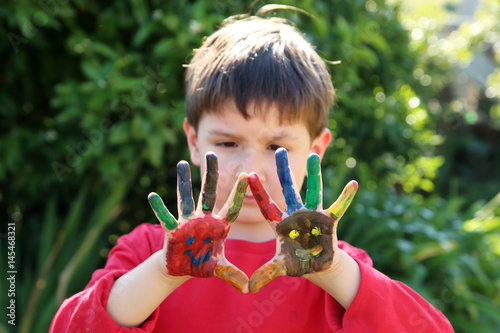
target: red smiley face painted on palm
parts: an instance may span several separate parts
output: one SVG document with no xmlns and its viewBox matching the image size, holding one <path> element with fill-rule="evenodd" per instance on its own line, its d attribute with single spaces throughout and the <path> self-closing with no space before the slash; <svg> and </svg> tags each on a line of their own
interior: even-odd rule
<svg viewBox="0 0 500 333">
<path fill-rule="evenodd" d="M 167 268 L 170 275 L 187 275 L 201 277 L 212 277 L 217 264 L 216 258 L 222 254 L 224 241 L 229 230 L 228 224 L 212 216 L 204 216 L 206 217 L 195 218 L 190 220 L 185 223 L 184 227 L 171 236 L 168 243 L 167 256 Z"/>
<path fill-rule="evenodd" d="M 178 183 L 178 204 L 179 218 L 175 219 L 170 213 L 157 193 L 151 193 L 148 199 L 165 232 L 165 244 L 163 249 L 166 268 L 169 275 L 176 276 L 210 277 L 218 276 L 225 280 L 242 292 L 248 292 L 248 279 L 246 275 L 227 260 L 224 254 L 224 244 L 231 225 L 236 219 L 242 206 L 248 183 L 248 175 L 241 174 L 226 203 L 217 214 L 213 214 L 216 198 L 216 192 L 218 177 L 218 169 L 217 158 L 214 153 L 206 153 L 206 172 L 204 177 L 197 211 L 195 207 L 192 192 L 191 175 L 189 165 L 186 161 L 180 161 L 177 167 Z"/>
</svg>

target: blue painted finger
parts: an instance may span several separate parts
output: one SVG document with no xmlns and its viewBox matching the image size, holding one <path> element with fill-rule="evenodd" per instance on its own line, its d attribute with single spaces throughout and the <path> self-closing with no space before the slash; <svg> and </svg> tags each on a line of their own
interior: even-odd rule
<svg viewBox="0 0 500 333">
<path fill-rule="evenodd" d="M 289 166 L 288 158 L 287 154 L 287 150 L 283 148 L 280 148 L 276 151 L 275 156 L 278 176 L 282 187 L 282 191 L 285 198 L 286 203 L 287 207 L 286 212 L 290 213 L 302 208 L 302 206 L 299 194 L 295 189 L 293 185 L 293 180 Z"/>
<path fill-rule="evenodd" d="M 180 213 L 183 218 L 187 218 L 192 215 L 193 215 L 195 206 L 192 193 L 192 189 L 191 174 L 189 165 L 186 161 L 182 161 L 177 164 L 178 197 L 178 208 Z"/>
</svg>

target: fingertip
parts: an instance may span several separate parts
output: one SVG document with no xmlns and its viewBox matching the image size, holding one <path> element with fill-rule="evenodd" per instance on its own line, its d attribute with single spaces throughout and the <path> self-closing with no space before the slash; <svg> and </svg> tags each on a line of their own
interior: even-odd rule
<svg viewBox="0 0 500 333">
<path fill-rule="evenodd" d="M 213 152 L 207 152 L 205 156 L 206 160 L 207 172 L 218 172 L 218 160 L 216 154 Z"/>
<path fill-rule="evenodd" d="M 253 172 L 248 175 L 249 179 L 249 181 L 254 182 L 260 179 L 259 178 L 259 177 L 257 173 L 255 172 Z"/>
<path fill-rule="evenodd" d="M 262 182 L 261 182 L 259 177 L 257 173 L 253 172 L 249 175 L 248 179 L 249 185 L 252 192 L 257 192 L 262 190 L 263 188 Z"/>
<path fill-rule="evenodd" d="M 281 147 L 277 149 L 275 154 L 278 155 L 282 155 L 287 153 L 287 152 L 286 148 L 282 147 Z"/>
<path fill-rule="evenodd" d="M 251 293 L 255 294 L 256 293 L 259 291 L 260 291 L 261 288 L 253 287 L 251 287 L 249 288 Z"/>
<path fill-rule="evenodd" d="M 155 206 L 163 204 L 163 200 L 161 198 L 157 193 L 153 192 L 151 192 L 148 196 L 148 201 L 152 207 Z"/>
<path fill-rule="evenodd" d="M 187 171 L 188 169 L 189 171 L 189 163 L 187 161 L 183 160 L 182 159 L 179 163 L 178 161 L 177 168 L 178 172 L 182 173 Z"/>
<path fill-rule="evenodd" d="M 254 172 L 250 173 L 248 177 L 249 185 L 252 186 L 257 186 L 262 183 L 261 182 L 259 177 L 257 173 Z"/>
<path fill-rule="evenodd" d="M 318 174 L 320 171 L 320 165 L 321 161 L 319 155 L 315 153 L 312 153 L 308 156 L 307 161 L 307 169 L 309 175 L 309 173 Z"/>
<path fill-rule="evenodd" d="M 248 186 L 248 175 L 245 173 L 241 173 L 238 178 L 237 184 L 238 182 L 238 188 L 239 192 L 246 191 L 246 190 Z"/>
<path fill-rule="evenodd" d="M 307 159 L 309 161 L 318 161 L 320 160 L 320 156 L 316 153 L 310 153 Z"/>
<path fill-rule="evenodd" d="M 285 148 L 281 147 L 282 148 L 277 149 L 275 153 L 275 155 L 276 163 L 282 165 L 287 164 L 288 159 L 287 158 L 287 151 Z"/>
<path fill-rule="evenodd" d="M 359 187 L 359 185 L 357 181 L 356 180 L 352 180 L 348 183 L 357 190 Z"/>
<path fill-rule="evenodd" d="M 205 156 L 207 161 L 210 160 L 217 159 L 217 155 L 214 152 L 210 151 L 208 152 L 207 152 Z"/>
</svg>

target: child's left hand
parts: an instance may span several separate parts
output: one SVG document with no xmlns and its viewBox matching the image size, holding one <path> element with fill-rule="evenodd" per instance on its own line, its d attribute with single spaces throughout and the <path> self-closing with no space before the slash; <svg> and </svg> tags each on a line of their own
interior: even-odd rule
<svg viewBox="0 0 500 333">
<path fill-rule="evenodd" d="M 251 292 L 255 293 L 276 277 L 284 275 L 293 276 L 302 276 L 306 274 L 326 271 L 335 269 L 336 253 L 338 251 L 336 229 L 338 222 L 349 206 L 358 188 L 357 181 L 352 181 L 347 184 L 342 193 L 327 211 L 322 209 L 322 184 L 320 162 L 320 157 L 316 154 L 309 155 L 307 162 L 307 168 L 308 172 L 306 202 L 304 207 L 296 186 L 294 178 L 288 164 L 287 151 L 283 148 L 276 150 L 276 158 L 277 170 L 287 207 L 285 213 L 274 203 L 267 192 L 263 187 L 257 174 L 253 173 L 249 176 L 249 186 L 261 209 L 263 215 L 270 223 L 278 238 L 276 254 L 274 258 L 254 272 L 249 281 L 249 288 Z"/>
</svg>

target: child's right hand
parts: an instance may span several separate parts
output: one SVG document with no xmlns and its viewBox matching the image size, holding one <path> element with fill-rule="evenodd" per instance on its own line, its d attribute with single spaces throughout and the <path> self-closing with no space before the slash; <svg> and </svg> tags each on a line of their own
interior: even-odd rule
<svg viewBox="0 0 500 333">
<path fill-rule="evenodd" d="M 215 204 L 218 175 L 218 169 L 217 156 L 213 153 L 206 153 L 206 171 L 202 184 L 202 188 L 196 212 L 192 192 L 191 176 L 189 164 L 185 161 L 179 162 L 177 166 L 178 186 L 178 205 L 179 219 L 175 219 L 165 206 L 159 195 L 153 192 L 149 194 L 148 199 L 154 212 L 165 232 L 165 241 L 163 252 L 164 263 L 162 266 L 166 268 L 166 273 L 172 276 L 208 277 L 219 276 L 244 293 L 248 292 L 248 277 L 225 258 L 224 251 L 224 244 L 232 222 L 236 220 L 242 205 L 248 184 L 248 175 L 242 173 L 239 177 L 228 200 L 218 214 L 212 213 Z"/>
</svg>

